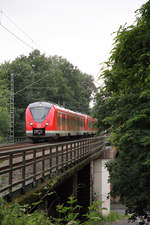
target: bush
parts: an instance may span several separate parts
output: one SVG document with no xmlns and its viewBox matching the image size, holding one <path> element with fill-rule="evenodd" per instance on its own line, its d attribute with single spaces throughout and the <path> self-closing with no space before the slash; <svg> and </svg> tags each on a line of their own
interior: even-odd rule
<svg viewBox="0 0 150 225">
<path fill-rule="evenodd" d="M 65 224 L 70 225 L 99 225 L 104 223 L 102 222 L 110 222 L 119 220 L 125 217 L 125 216 L 119 214 L 114 212 L 111 212 L 108 216 L 104 216 L 98 211 L 102 209 L 101 206 L 101 202 L 99 201 L 93 203 L 88 209 L 89 209 L 88 213 L 84 215 L 85 220 L 82 223 L 79 219 L 80 208 L 82 208 L 78 205 L 77 204 L 77 200 L 73 198 L 75 197 L 70 196 L 66 204 L 62 204 L 57 206 L 57 211 L 59 212 L 60 218 L 47 218 L 43 211 L 35 211 L 34 213 L 30 214 L 26 213 L 27 209 L 23 206 L 18 205 L 20 204 L 14 204 L 10 206 L 2 199 L 0 199 L 0 225 L 61 225 Z"/>
<path fill-rule="evenodd" d="M 12 205 L 8 207 L 7 203 L 2 199 L 0 199 L 0 225 L 38 225 L 48 225 L 52 224 L 50 222 L 45 216 L 43 212 L 35 212 L 32 214 L 25 214 L 25 208 L 17 204 Z"/>
</svg>

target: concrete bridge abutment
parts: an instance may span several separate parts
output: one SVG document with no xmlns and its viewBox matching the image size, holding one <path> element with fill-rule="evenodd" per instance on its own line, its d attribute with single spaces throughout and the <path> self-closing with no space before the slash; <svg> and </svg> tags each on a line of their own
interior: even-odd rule
<svg viewBox="0 0 150 225">
<path fill-rule="evenodd" d="M 92 201 L 101 201 L 101 204 L 99 208 L 100 212 L 101 212 L 106 215 L 110 213 L 110 188 L 109 177 L 109 173 L 106 167 L 106 163 L 110 161 L 110 160 L 114 158 L 115 153 L 114 149 L 110 146 L 105 150 L 104 149 L 103 153 L 100 158 L 95 159 L 90 161 L 90 203 L 92 203 Z M 101 209 L 104 208 L 106 209 Z"/>
<path fill-rule="evenodd" d="M 106 163 L 110 160 L 108 159 L 95 159 L 97 160 L 92 160 L 90 165 L 91 169 L 91 185 L 90 200 L 91 204 L 93 200 L 94 201 L 100 201 L 102 202 L 99 208 L 101 212 L 104 214 L 109 214 L 110 212 L 110 200 L 109 196 L 110 190 L 110 184 L 108 181 L 109 177 L 109 173 L 106 167 Z M 101 211 L 101 208 L 105 208 L 106 209 L 102 209 Z"/>
</svg>

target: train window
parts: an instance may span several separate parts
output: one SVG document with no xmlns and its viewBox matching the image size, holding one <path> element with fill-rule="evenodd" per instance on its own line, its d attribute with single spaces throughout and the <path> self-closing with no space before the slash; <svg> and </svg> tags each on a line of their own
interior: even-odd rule
<svg viewBox="0 0 150 225">
<path fill-rule="evenodd" d="M 80 130 L 80 118 L 77 118 L 77 122 L 78 126 L 77 129 Z"/>
<path fill-rule="evenodd" d="M 76 118 L 76 130 L 78 130 L 78 118 Z"/>
<path fill-rule="evenodd" d="M 73 130 L 73 117 L 70 118 L 71 122 L 70 124 L 71 126 L 71 130 Z"/>
<path fill-rule="evenodd" d="M 64 126 L 64 120 L 63 115 L 61 115 L 61 119 L 62 123 L 61 121 L 62 125 L 62 130 Z"/>
<path fill-rule="evenodd" d="M 74 128 L 76 131 L 76 118 L 74 116 Z"/>
<path fill-rule="evenodd" d="M 77 131 L 77 118 L 75 118 L 75 128 Z"/>
<path fill-rule="evenodd" d="M 62 130 L 62 124 L 63 126 L 62 121 L 62 113 L 60 113 L 60 130 Z"/>
<path fill-rule="evenodd" d="M 69 129 L 68 128 L 68 124 L 69 126 L 68 121 L 68 117 L 66 113 L 65 118 L 65 130 Z"/>
<path fill-rule="evenodd" d="M 78 130 L 78 118 L 76 118 L 76 130 Z"/>
<path fill-rule="evenodd" d="M 74 125 L 75 131 L 77 129 L 76 122 L 76 117 L 74 117 Z"/>
<path fill-rule="evenodd" d="M 81 131 L 82 129 L 82 119 L 81 117 L 80 123 Z"/>
<path fill-rule="evenodd" d="M 65 115 L 61 115 L 63 116 L 62 119 L 62 129 L 65 130 Z"/>
<path fill-rule="evenodd" d="M 88 128 L 91 129 L 92 127 L 92 120 L 91 122 L 88 118 Z"/>
<path fill-rule="evenodd" d="M 83 129 L 85 126 L 85 120 L 83 118 Z"/>
<path fill-rule="evenodd" d="M 33 117 L 36 122 L 40 122 L 44 121 L 44 120 L 46 117 L 51 107 L 35 106 L 37 107 L 30 107 L 30 110 Z"/>
<path fill-rule="evenodd" d="M 82 126 L 81 119 L 82 118 L 79 118 L 79 129 L 80 131 Z"/>
<path fill-rule="evenodd" d="M 57 125 L 60 129 L 60 116 L 58 114 L 57 121 Z"/>
<path fill-rule="evenodd" d="M 72 122 L 71 124 L 72 120 L 71 122 L 71 118 L 72 117 L 68 116 L 68 130 L 71 130 Z"/>
<path fill-rule="evenodd" d="M 73 129 L 75 129 L 75 118 L 73 116 Z"/>
<path fill-rule="evenodd" d="M 72 127 L 74 130 L 74 117 L 72 117 Z"/>
<path fill-rule="evenodd" d="M 82 118 L 81 122 L 82 130 L 84 127 L 84 120 Z"/>
</svg>

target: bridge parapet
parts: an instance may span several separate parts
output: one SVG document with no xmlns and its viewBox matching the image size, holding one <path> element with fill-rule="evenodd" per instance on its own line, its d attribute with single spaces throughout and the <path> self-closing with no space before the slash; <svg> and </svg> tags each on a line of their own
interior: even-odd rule
<svg viewBox="0 0 150 225">
<path fill-rule="evenodd" d="M 0 152 L 0 196 L 6 196 L 10 199 L 18 193 L 23 193 L 28 190 L 35 187 L 46 179 L 50 179 L 56 176 L 61 174 L 69 168 L 72 167 L 93 154 L 100 151 L 100 150 L 104 150 L 105 136 L 99 136 L 91 138 L 81 139 L 74 141 L 60 143 L 54 144 L 49 144 L 25 148 L 13 150 L 6 151 Z"/>
</svg>

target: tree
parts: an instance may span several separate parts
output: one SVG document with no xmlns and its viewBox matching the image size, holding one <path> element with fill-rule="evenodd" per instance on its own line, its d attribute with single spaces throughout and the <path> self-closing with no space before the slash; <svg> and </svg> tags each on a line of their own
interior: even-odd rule
<svg viewBox="0 0 150 225">
<path fill-rule="evenodd" d="M 42 101 L 42 100 L 54 102 L 73 110 L 82 112 L 89 113 L 89 105 L 91 98 L 92 93 L 96 91 L 92 76 L 87 74 L 82 73 L 78 68 L 73 66 L 72 64 L 62 57 L 56 56 L 47 57 L 38 50 L 35 50 L 28 55 L 30 56 L 21 56 L 17 58 L 11 62 L 6 62 L 1 65 L 0 72 L 0 80 L 5 83 L 8 93 L 10 90 L 10 79 L 12 72 L 14 75 L 14 88 L 15 96 L 14 94 L 15 114 L 15 136 L 21 136 L 25 135 L 25 110 L 28 104 L 37 101 Z M 9 111 L 9 107 L 7 104 L 7 112 Z"/>
<path fill-rule="evenodd" d="M 0 80 L 0 142 L 3 142 L 6 137 L 7 139 L 9 128 L 9 115 L 8 111 L 9 97 L 9 93 L 6 80 L 5 79 L 5 78 L 1 79 Z M 2 66 L 1 69 L 1 71 L 4 71 L 6 68 Z"/>
<path fill-rule="evenodd" d="M 150 195 L 150 183 L 149 179 L 150 175 L 150 129 L 149 131 L 150 123 L 150 68 L 149 64 L 150 58 L 150 0 L 136 12 L 136 23 L 130 27 L 122 26 L 120 27 L 115 38 L 114 47 L 111 53 L 111 57 L 107 63 L 107 69 L 104 70 L 101 76 L 104 80 L 104 86 L 96 96 L 96 104 L 95 108 L 97 116 L 99 119 L 99 131 L 107 129 L 110 134 L 112 143 L 118 151 L 117 158 L 107 165 L 110 172 L 110 181 L 112 184 L 112 194 L 120 196 L 121 201 L 126 204 L 128 212 L 132 214 L 134 219 L 137 216 L 143 216 L 148 217 L 150 212 L 150 200 L 148 196 Z"/>
</svg>

